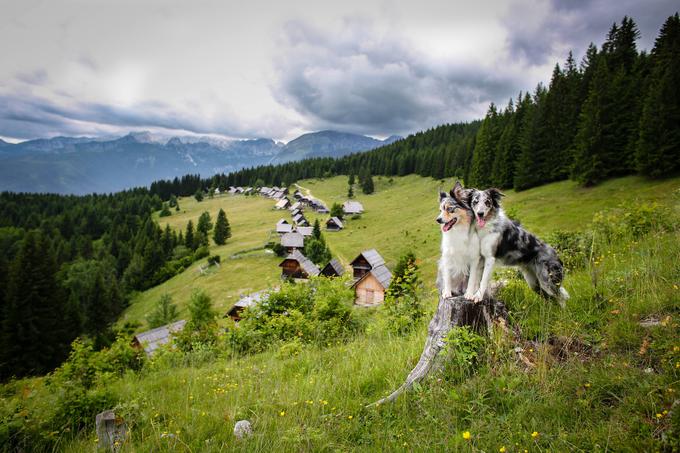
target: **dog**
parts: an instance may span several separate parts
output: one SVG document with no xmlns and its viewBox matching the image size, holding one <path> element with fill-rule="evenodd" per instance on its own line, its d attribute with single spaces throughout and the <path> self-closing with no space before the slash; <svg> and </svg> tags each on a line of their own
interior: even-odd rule
<svg viewBox="0 0 680 453">
<path fill-rule="evenodd" d="M 437 283 L 444 298 L 466 294 L 471 294 L 475 292 L 478 279 L 468 278 L 471 269 L 470 264 L 476 257 L 478 261 L 480 247 L 479 239 L 474 227 L 474 214 L 468 205 L 458 197 L 463 189 L 458 181 L 450 193 L 440 192 L 439 197 L 439 204 L 440 212 L 435 221 L 440 224 L 442 233 L 441 250 L 441 257 L 439 261 Z"/>
<path fill-rule="evenodd" d="M 474 225 L 479 242 L 479 258 L 476 264 L 474 256 L 470 263 L 470 269 L 482 269 L 482 275 L 476 290 L 466 293 L 465 297 L 476 302 L 483 301 L 497 260 L 502 265 L 518 267 L 531 288 L 541 295 L 556 299 L 563 309 L 570 295 L 562 286 L 564 272 L 562 263 L 554 249 L 526 230 L 517 222 L 510 219 L 505 215 L 500 203 L 501 199 L 504 195 L 499 189 L 492 188 L 481 191 L 476 189 L 465 189 L 459 188 L 457 197 L 470 207 L 476 221 Z M 480 277 L 471 275 L 470 279 Z"/>
</svg>

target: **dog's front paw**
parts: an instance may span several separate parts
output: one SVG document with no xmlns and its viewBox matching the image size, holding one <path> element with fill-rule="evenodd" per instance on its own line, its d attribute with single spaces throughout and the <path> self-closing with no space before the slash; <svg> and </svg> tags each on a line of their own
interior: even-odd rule
<svg viewBox="0 0 680 453">
<path fill-rule="evenodd" d="M 444 299 L 453 297 L 453 292 L 450 290 L 446 290 L 442 291 L 442 298 L 444 298 Z"/>
<path fill-rule="evenodd" d="M 464 294 L 464 298 L 467 300 L 473 300 L 475 293 L 471 291 L 468 291 Z"/>
<path fill-rule="evenodd" d="M 473 296 L 472 298 L 473 302 L 478 303 L 483 301 L 484 297 L 483 298 L 483 294 L 481 291 L 477 291 Z"/>
</svg>

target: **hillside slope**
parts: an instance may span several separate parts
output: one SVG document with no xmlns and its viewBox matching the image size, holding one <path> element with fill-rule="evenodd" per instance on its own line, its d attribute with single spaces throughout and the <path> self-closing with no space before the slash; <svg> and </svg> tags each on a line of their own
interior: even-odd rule
<svg viewBox="0 0 680 453">
<path fill-rule="evenodd" d="M 243 294 L 278 285 L 280 280 L 279 258 L 261 250 L 248 253 L 236 259 L 228 259 L 237 252 L 263 246 L 270 238 L 276 221 L 281 218 L 291 221 L 289 212 L 273 210 L 274 201 L 259 197 L 223 196 L 197 203 L 193 198 L 180 199 L 181 213 L 159 219 L 160 227 L 185 228 L 189 218 L 196 224 L 202 211 L 208 211 L 214 220 L 220 207 L 227 212 L 234 236 L 222 247 L 211 246 L 211 254 L 219 254 L 223 260 L 220 269 L 206 276 L 200 274 L 198 268 L 205 260 L 195 264 L 188 270 L 166 282 L 137 296 L 120 321 L 142 321 L 162 294 L 170 293 L 183 314 L 193 288 L 203 288 L 214 300 L 218 309 L 225 312 Z M 362 250 L 376 248 L 392 268 L 401 255 L 410 250 L 414 250 L 421 263 L 423 279 L 428 290 L 433 290 L 440 243 L 440 232 L 434 221 L 438 210 L 437 197 L 439 187 L 452 187 L 453 180 L 443 182 L 417 176 L 397 178 L 375 177 L 376 193 L 368 196 L 359 193 L 356 198 L 363 203 L 366 211 L 360 219 L 347 221 L 347 228 L 339 232 L 326 232 L 325 236 L 333 254 L 346 266 Z M 584 229 L 597 211 L 621 205 L 654 201 L 665 204 L 672 202 L 666 195 L 680 187 L 680 179 L 649 181 L 639 177 L 627 177 L 610 181 L 593 188 L 581 188 L 575 182 L 565 181 L 522 192 L 507 191 L 504 206 L 530 230 L 542 236 L 557 230 L 575 231 Z M 303 180 L 299 184 L 330 205 L 346 201 L 347 177 L 341 176 L 322 180 Z M 323 221 L 328 217 L 305 211 L 311 223 L 316 217 Z"/>
<path fill-rule="evenodd" d="M 418 359 L 426 332 L 425 319 L 410 336 L 393 336 L 382 325 L 384 310 L 353 309 L 369 327 L 350 341 L 313 346 L 299 342 L 276 344 L 263 353 L 240 357 L 227 347 L 165 354 L 145 363 L 141 371 L 102 376 L 88 393 L 68 399 L 41 378 L 12 382 L 2 388 L 3 405 L 0 435 L 40 435 L 51 450 L 78 452 L 94 449 L 94 428 L 91 421 L 74 434 L 71 430 L 39 431 L 43 419 L 58 417 L 66 400 L 70 411 L 91 411 L 103 397 L 117 401 L 116 412 L 127 421 L 132 435 L 121 451 L 445 451 L 673 451 L 680 446 L 680 412 L 675 409 L 680 391 L 680 347 L 678 343 L 680 260 L 680 179 L 651 182 L 632 177 L 614 180 L 594 189 L 581 189 L 566 182 L 507 196 L 506 204 L 529 228 L 544 235 L 557 230 L 589 230 L 595 253 L 567 274 L 566 285 L 573 296 L 564 311 L 534 295 L 513 273 L 504 273 L 510 282 L 500 295 L 510 310 L 511 336 L 486 337 L 478 347 L 460 337 L 450 347 L 451 359 L 440 373 L 391 404 L 374 408 L 364 407 L 397 387 Z M 267 239 L 267 229 L 281 214 L 270 210 L 272 200 L 236 196 L 195 203 L 187 199 L 179 201 L 185 213 L 167 218 L 172 226 L 182 225 L 205 209 L 226 208 L 235 232 L 230 244 L 212 250 L 223 256 L 221 269 L 207 278 L 198 276 L 195 266 L 157 288 L 138 295 L 126 317 L 140 319 L 160 293 L 169 292 L 182 307 L 191 288 L 205 288 L 223 310 L 242 288 L 258 289 L 277 282 L 277 259 L 256 253 L 231 260 L 227 257 L 238 250 L 256 247 Z M 377 194 L 360 198 L 367 210 L 362 219 L 350 221 L 346 232 L 326 236 L 332 248 L 346 262 L 358 249 L 376 246 L 391 265 L 404 250 L 413 249 L 422 260 L 423 282 L 432 289 L 439 235 L 434 220 L 439 182 L 412 176 L 391 181 L 377 178 Z M 302 185 L 327 202 L 342 199 L 346 177 L 320 181 L 305 180 Z M 232 434 L 234 422 L 246 418 L 254 424 L 254 437 L 238 442 Z M 592 225 L 593 213 L 610 208 L 612 212 Z M 427 301 L 431 313 L 436 299 L 433 293 Z M 522 350 L 524 359 L 520 361 L 515 348 Z"/>
</svg>

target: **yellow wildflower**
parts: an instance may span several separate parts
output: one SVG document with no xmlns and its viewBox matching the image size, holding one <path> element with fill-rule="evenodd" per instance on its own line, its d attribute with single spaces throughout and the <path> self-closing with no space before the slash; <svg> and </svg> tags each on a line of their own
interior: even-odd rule
<svg viewBox="0 0 680 453">
<path fill-rule="evenodd" d="M 283 417 L 284 415 L 285 417 L 285 411 L 282 411 L 278 414 Z"/>
<path fill-rule="evenodd" d="M 657 413 L 656 416 L 657 419 L 660 419 L 664 416 L 660 413 Z"/>
<path fill-rule="evenodd" d="M 538 437 L 539 435 L 539 433 L 535 431 L 533 433 L 532 431 L 531 437 L 534 439 Z"/>
<path fill-rule="evenodd" d="M 499 452 L 501 453 L 505 453 L 506 451 L 506 450 L 505 446 L 501 446 L 499 449 Z"/>
<path fill-rule="evenodd" d="M 471 433 L 469 431 L 465 431 L 462 435 L 463 439 L 468 440 L 470 440 L 471 436 Z"/>
<path fill-rule="evenodd" d="M 348 419 L 351 420 L 353 419 L 353 416 L 352 415 L 348 415 Z"/>
</svg>

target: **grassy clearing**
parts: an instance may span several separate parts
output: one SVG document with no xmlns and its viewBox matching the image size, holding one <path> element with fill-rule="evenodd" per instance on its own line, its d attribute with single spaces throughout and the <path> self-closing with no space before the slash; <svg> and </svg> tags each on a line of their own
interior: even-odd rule
<svg viewBox="0 0 680 453">
<path fill-rule="evenodd" d="M 392 404 L 370 409 L 364 407 L 397 387 L 419 358 L 426 332 L 424 322 L 411 337 L 393 337 L 379 328 L 380 311 L 360 311 L 370 324 L 367 333 L 346 344 L 331 344 L 323 348 L 308 346 L 299 350 L 276 347 L 265 353 L 242 357 L 233 356 L 225 349 L 161 355 L 139 372 L 104 379 L 99 385 L 111 392 L 120 403 L 117 410 L 131 426 L 131 440 L 121 451 L 502 451 L 671 451 L 680 448 L 680 410 L 671 410 L 680 390 L 680 247 L 677 220 L 674 227 L 637 236 L 628 232 L 609 238 L 598 230 L 594 235 L 595 253 L 585 266 L 568 274 L 567 285 L 573 297 L 564 311 L 538 298 L 512 273 L 505 273 L 511 281 L 501 295 L 509 307 L 512 324 L 521 332 L 516 340 L 501 337 L 486 339 L 472 368 L 451 361 L 439 374 Z M 412 206 L 416 214 L 407 225 L 425 236 L 434 229 L 433 240 L 414 248 L 423 259 L 423 269 L 436 255 L 433 203 L 437 183 L 414 176 L 393 181 L 378 180 L 378 194 L 359 198 L 368 209 L 363 219 L 351 221 L 347 232 L 326 235 L 334 251 L 345 257 L 370 240 L 392 262 L 407 245 L 400 240 L 406 214 L 398 205 Z M 594 211 L 611 206 L 610 198 L 589 189 L 586 203 L 570 202 L 570 191 L 581 191 L 565 182 L 509 196 L 507 205 L 517 204 L 519 216 L 531 228 L 544 233 L 574 227 L 586 229 Z M 27 425 L 51 413 L 60 396 L 48 388 L 44 378 L 11 383 L 2 388 L 3 405 L 13 408 L 3 420 L 25 417 Z M 659 200 L 677 212 L 680 203 L 677 180 L 655 183 L 629 178 L 604 184 L 601 191 L 631 195 L 620 202 Z M 93 426 L 87 426 L 81 433 L 51 432 L 57 450 L 78 452 L 95 450 Z M 345 177 L 322 181 L 302 183 L 327 202 L 345 185 Z M 232 435 L 234 421 L 245 418 L 253 422 L 255 436 L 240 443 Z M 543 225 L 535 210 L 562 205 L 561 214 Z M 532 366 L 519 361 L 513 349 L 519 345 Z M 652 318 L 658 321 L 651 327 L 642 327 L 639 321 Z M 234 199 L 233 203 L 259 203 L 263 201 Z"/>
<path fill-rule="evenodd" d="M 224 247 L 211 246 L 211 254 L 221 254 L 222 265 L 218 271 L 203 277 L 197 270 L 206 263 L 203 259 L 178 276 L 135 297 L 119 322 L 144 321 L 144 317 L 163 293 L 170 293 L 180 310 L 180 316 L 186 316 L 186 307 L 193 289 L 202 288 L 211 296 L 220 311 L 225 311 L 243 294 L 278 285 L 280 272 L 279 258 L 256 251 L 243 254 L 237 259 L 228 259 L 238 252 L 262 246 L 269 239 L 276 221 L 282 217 L 290 221 L 289 212 L 273 210 L 274 201 L 260 197 L 222 196 L 198 203 L 192 198 L 179 199 L 182 212 L 159 220 L 161 225 L 184 229 L 190 218 L 196 223 L 201 213 L 207 209 L 214 220 L 220 207 L 226 211 L 232 228 L 233 236 Z M 393 267 L 401 255 L 409 250 L 415 251 L 419 259 L 426 288 L 433 294 L 439 250 L 440 233 L 435 221 L 439 188 L 452 188 L 453 180 L 438 181 L 413 175 L 399 178 L 375 177 L 376 193 L 368 196 L 358 193 L 355 198 L 363 203 L 366 211 L 358 220 L 347 220 L 345 230 L 324 234 L 332 252 L 346 266 L 362 250 L 376 248 L 387 261 L 388 266 Z M 569 180 L 522 192 L 508 191 L 503 205 L 529 229 L 542 236 L 556 230 L 582 230 L 597 211 L 625 204 L 656 202 L 669 206 L 673 205 L 672 193 L 680 187 L 680 180 L 648 181 L 636 176 L 608 181 L 594 188 L 581 188 Z M 346 201 L 347 177 L 340 176 L 328 179 L 299 181 L 299 185 L 330 205 Z M 323 222 L 327 217 L 307 210 L 306 215 L 312 223 L 316 218 Z M 571 290 L 570 279 L 566 287 Z"/>
</svg>

